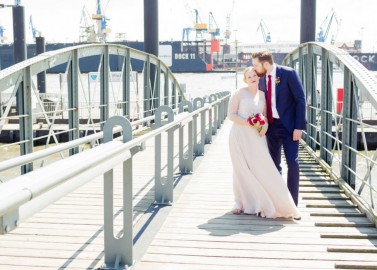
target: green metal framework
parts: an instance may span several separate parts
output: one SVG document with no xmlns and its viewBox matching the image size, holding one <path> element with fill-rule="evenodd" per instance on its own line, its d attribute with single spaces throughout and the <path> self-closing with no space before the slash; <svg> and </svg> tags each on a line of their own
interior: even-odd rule
<svg viewBox="0 0 377 270">
<path fill-rule="evenodd" d="M 166 105 L 176 109 L 178 103 L 185 98 L 178 82 L 173 74 L 165 64 L 157 57 L 122 45 L 112 44 L 92 44 L 72 47 L 45 53 L 0 71 L 0 135 L 10 130 L 19 130 L 19 139 L 12 145 L 19 145 L 20 149 L 19 155 L 25 155 L 35 151 L 34 146 L 43 144 L 47 146 L 53 142 L 57 144 L 67 139 L 71 141 L 101 131 L 105 122 L 109 117 L 117 115 L 125 116 L 131 121 L 154 115 L 154 111 L 161 105 Z M 47 94 L 39 94 L 36 84 L 37 74 L 59 65 L 66 66 L 64 74 L 60 74 L 60 83 L 47 81 Z M 80 61 L 84 61 L 88 57 L 95 57 L 98 61 L 97 72 L 85 73 L 80 73 Z M 113 72 L 109 64 L 109 57 L 116 57 L 120 58 L 122 72 Z M 133 71 L 133 63 L 142 64 L 144 70 L 140 73 Z M 22 167 L 22 174 L 33 170 L 33 164 L 27 164 Z M 77 154 L 81 150 L 78 146 L 69 150 L 69 155 Z M 0 146 L 2 152 L 10 144 L 6 146 Z M 154 83 L 152 88 L 151 77 Z M 155 71 L 152 75 L 151 70 Z"/>
<path fill-rule="evenodd" d="M 376 150 L 368 147 L 368 135 L 376 133 L 377 129 L 375 125 L 368 124 L 372 114 L 365 114 L 365 108 L 372 108 L 375 115 L 377 110 L 377 80 L 375 76 L 345 51 L 329 44 L 310 42 L 301 45 L 285 57 L 283 64 L 295 68 L 301 77 L 306 92 L 307 104 L 307 129 L 304 135 L 305 144 L 340 183 L 344 181 L 355 191 L 352 198 L 357 199 L 361 198 L 367 201 L 370 209 L 375 210 L 375 202 L 377 194 L 377 170 L 376 166 L 377 154 Z M 344 77 L 342 87 L 344 95 L 343 101 L 337 100 L 337 85 L 333 84 L 335 72 Z M 372 218 L 376 218 L 375 211 Z"/>
</svg>

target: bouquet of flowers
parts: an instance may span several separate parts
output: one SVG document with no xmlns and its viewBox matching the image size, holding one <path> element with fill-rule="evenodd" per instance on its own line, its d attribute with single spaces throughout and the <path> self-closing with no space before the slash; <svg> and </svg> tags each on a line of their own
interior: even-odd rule
<svg viewBox="0 0 377 270">
<path fill-rule="evenodd" d="M 264 126 L 266 122 L 265 121 L 264 115 L 261 113 L 256 113 L 258 114 L 254 114 L 248 117 L 247 122 L 252 126 L 258 129 L 258 133 L 259 132 L 262 130 L 263 124 Z"/>
</svg>

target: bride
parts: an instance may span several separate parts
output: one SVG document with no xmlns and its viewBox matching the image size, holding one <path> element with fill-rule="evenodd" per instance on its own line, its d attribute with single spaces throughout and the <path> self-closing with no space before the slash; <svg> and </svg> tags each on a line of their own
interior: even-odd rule
<svg viewBox="0 0 377 270">
<path fill-rule="evenodd" d="M 265 135 L 268 128 L 268 124 L 262 122 L 261 128 L 256 128 L 258 125 L 253 126 L 249 124 L 248 118 L 253 115 L 260 114 L 266 115 L 266 104 L 264 92 L 258 90 L 259 79 L 253 67 L 249 67 L 244 72 L 244 81 L 248 86 L 240 89 L 233 94 L 230 100 L 228 110 L 228 119 L 233 122 L 229 137 L 230 154 L 233 166 L 233 188 L 235 204 L 231 213 L 238 214 L 254 214 L 269 218 L 279 218 L 277 217 L 300 219 L 300 214 L 293 200 L 284 180 L 276 168 L 269 153 Z"/>
</svg>

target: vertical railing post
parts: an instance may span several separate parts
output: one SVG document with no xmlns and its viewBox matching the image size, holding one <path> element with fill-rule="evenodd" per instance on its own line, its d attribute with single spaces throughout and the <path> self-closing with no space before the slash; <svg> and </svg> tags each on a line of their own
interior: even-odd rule
<svg viewBox="0 0 377 270">
<path fill-rule="evenodd" d="M 224 98 L 221 103 L 222 103 L 222 107 L 221 110 L 222 108 L 221 117 L 221 123 L 223 123 L 226 117 L 226 101 Z M 223 92 L 220 94 L 222 99 L 224 97 L 227 95 Z"/>
<path fill-rule="evenodd" d="M 342 160 L 341 177 L 353 188 L 355 188 L 355 175 L 349 170 L 356 171 L 356 153 L 352 149 L 357 149 L 357 124 L 351 120 L 357 120 L 357 108 L 356 103 L 355 96 L 357 96 L 357 88 L 351 74 L 350 70 L 346 67 L 344 67 L 344 90 L 343 113 L 342 148 Z"/>
<path fill-rule="evenodd" d="M 68 114 L 69 120 L 69 139 L 70 141 L 78 139 L 80 137 L 79 124 L 79 106 L 78 83 L 78 75 L 79 71 L 78 60 L 78 51 L 74 50 L 72 53 L 72 57 L 70 62 L 68 64 L 67 84 L 68 88 L 68 102 L 69 110 Z M 69 150 L 70 155 L 73 155 L 79 152 L 79 148 L 76 147 Z"/>
<path fill-rule="evenodd" d="M 212 135 L 216 135 L 217 134 L 218 110 L 217 104 L 214 104 L 213 106 L 212 102 L 217 101 L 217 96 L 215 94 L 211 94 L 209 97 L 209 103 L 210 103 L 212 107 L 212 110 L 210 113 L 212 117 L 212 113 L 213 111 L 213 117 L 211 122 L 213 122 L 211 127 L 212 129 Z"/>
<path fill-rule="evenodd" d="M 174 130 L 170 129 L 167 133 L 168 133 L 167 141 L 168 145 L 167 150 L 167 174 L 165 178 L 161 176 L 162 169 L 161 154 L 162 145 L 161 144 L 161 134 L 155 136 L 155 204 L 171 204 L 173 201 L 174 163 Z M 163 113 L 167 114 L 168 123 L 174 121 L 174 112 L 169 106 L 163 105 L 156 109 L 155 114 L 155 127 L 158 128 L 164 125 L 162 121 Z"/>
<path fill-rule="evenodd" d="M 200 126 L 200 134 L 198 139 L 198 130 L 197 132 L 198 124 L 198 119 L 199 115 L 198 114 L 194 116 L 194 121 L 193 119 L 194 125 L 194 154 L 197 156 L 202 155 L 204 154 L 205 134 L 205 112 L 203 109 L 200 114 L 201 125 Z M 199 97 L 196 97 L 193 101 L 193 109 L 194 111 L 204 106 L 204 99 Z M 199 143 L 198 141 L 199 138 Z"/>
<path fill-rule="evenodd" d="M 226 117 L 227 107 L 227 103 L 226 99 L 223 99 L 222 102 L 222 109 L 221 122 L 223 123 L 225 121 Z M 221 97 L 225 97 L 227 94 L 226 92 L 222 92 L 221 95 Z"/>
<path fill-rule="evenodd" d="M 180 173 L 189 173 L 193 171 L 193 121 L 189 121 L 188 126 L 188 148 L 186 152 L 184 152 L 185 147 L 184 144 L 184 126 L 180 126 L 179 129 L 179 165 Z M 184 100 L 179 103 L 179 113 L 185 112 L 184 111 L 186 107 L 188 112 L 193 112 L 193 106 L 191 102 L 186 100 Z"/>
<path fill-rule="evenodd" d="M 227 117 L 228 103 L 228 102 L 228 97 L 224 99 L 224 103 L 223 116 L 223 120 L 224 122 Z M 229 94 L 231 93 L 227 92 L 224 92 L 223 96 L 225 97 Z"/>
<path fill-rule="evenodd" d="M 208 107 L 207 111 L 206 111 L 208 115 L 208 132 L 206 129 L 206 132 L 205 143 L 208 144 L 212 142 L 212 114 L 213 106 L 211 104 L 207 103 Z M 208 101 L 209 103 L 209 100 Z"/>
<path fill-rule="evenodd" d="M 299 48 L 298 66 L 298 73 L 300 77 L 303 84 L 303 86 L 305 90 L 306 97 L 307 97 L 306 86 L 306 80 L 305 65 L 304 61 L 305 59 L 304 52 L 304 48 L 302 47 Z M 308 136 L 304 133 L 302 136 L 303 139 L 307 142 L 308 142 Z"/>
<path fill-rule="evenodd" d="M 154 85 L 153 98 L 153 109 L 155 110 L 160 106 L 161 92 L 161 86 L 160 88 L 161 82 L 161 63 L 159 60 L 156 69 L 155 67 L 156 73 L 156 80 Z M 154 112 L 153 113 L 154 115 Z"/>
<path fill-rule="evenodd" d="M 143 90 L 144 88 L 143 101 L 144 106 L 143 111 L 144 109 L 143 117 L 147 117 L 151 115 L 151 110 L 150 112 L 151 106 L 151 91 L 150 72 L 150 56 L 147 56 L 147 59 L 145 63 L 144 70 L 144 83 Z"/>
<path fill-rule="evenodd" d="M 19 119 L 19 134 L 21 143 L 20 146 L 20 154 L 25 155 L 33 152 L 33 125 L 32 116 L 31 93 L 32 95 L 31 86 L 32 82 L 31 75 L 31 71 L 29 66 L 24 69 L 24 76 L 23 81 L 18 89 L 17 96 L 18 113 L 22 116 Z M 24 174 L 33 170 L 33 163 L 28 163 L 28 164 L 21 166 L 21 174 Z M 19 90 L 22 89 L 22 91 Z"/>
<path fill-rule="evenodd" d="M 298 72 L 304 87 L 305 90 L 306 88 L 305 74 L 304 59 L 304 51 L 303 53 L 304 48 L 300 47 L 299 50 L 299 55 L 298 59 L 299 63 L 298 70 L 299 68 Z"/>
<path fill-rule="evenodd" d="M 132 191 L 133 187 L 132 154 L 130 158 L 123 162 L 123 202 L 122 200 L 123 226 L 122 235 L 119 239 L 114 237 L 114 207 L 113 203 L 114 199 L 114 185 L 113 168 L 104 174 L 104 223 L 105 267 L 102 269 L 124 269 L 124 266 L 131 266 L 133 262 L 133 196 Z M 113 116 L 105 123 L 103 128 L 104 134 L 104 143 L 108 142 L 113 140 L 113 128 L 116 126 L 121 126 L 123 130 L 123 143 L 132 140 L 132 127 L 128 119 L 122 116 Z"/>
<path fill-rule="evenodd" d="M 169 74 L 168 70 L 166 70 L 164 78 L 164 103 L 163 105 L 169 106 Z"/>
<path fill-rule="evenodd" d="M 175 108 L 177 108 L 177 103 L 176 88 L 176 82 L 174 82 L 176 81 L 172 82 L 172 85 L 171 90 L 172 88 L 171 97 L 171 107 L 174 111 Z"/>
<path fill-rule="evenodd" d="M 108 46 L 104 46 L 104 51 L 102 55 L 102 62 L 100 70 L 100 117 L 101 127 L 102 129 L 105 122 L 109 117 L 109 63 L 109 57 Z"/>
<path fill-rule="evenodd" d="M 331 154 L 327 151 L 332 149 L 332 142 L 333 140 L 328 134 L 332 135 L 332 102 L 333 98 L 332 93 L 332 84 L 333 68 L 332 63 L 329 59 L 328 52 L 323 47 L 322 52 L 322 63 L 321 96 L 321 107 L 320 105 L 321 113 L 321 120 L 320 143 L 320 157 L 328 163 L 331 167 L 332 162 L 332 158 Z"/>
<path fill-rule="evenodd" d="M 181 92 L 177 92 L 178 102 L 177 100 L 178 105 L 183 99 L 183 96 Z"/>
<path fill-rule="evenodd" d="M 309 102 L 308 122 L 308 136 L 307 140 L 308 144 L 312 149 L 316 150 L 316 141 L 317 137 L 316 126 L 316 110 L 313 108 L 316 107 L 316 94 L 315 96 L 316 88 L 316 81 L 315 56 L 313 52 L 313 47 L 310 45 L 308 45 L 308 50 L 307 59 L 308 65 L 306 71 L 306 88 L 307 98 Z"/>
<path fill-rule="evenodd" d="M 294 69 L 294 65 L 293 56 L 291 53 L 290 57 L 290 61 L 289 59 L 290 63 L 289 61 L 290 67 Z"/>
<path fill-rule="evenodd" d="M 130 49 L 126 49 L 126 53 L 124 61 L 123 72 L 123 98 L 124 106 L 122 106 L 123 110 L 123 115 L 127 117 L 131 120 L 130 110 L 131 106 L 130 100 L 131 102 L 130 95 L 130 82 L 132 77 L 131 74 L 131 68 L 130 53 Z"/>
<path fill-rule="evenodd" d="M 217 106 L 217 129 L 220 129 L 221 127 L 222 121 L 223 123 L 222 118 L 222 109 L 223 105 L 222 101 L 220 101 Z M 219 92 L 218 94 L 216 94 L 217 99 L 220 100 L 222 96 L 221 95 Z"/>
</svg>

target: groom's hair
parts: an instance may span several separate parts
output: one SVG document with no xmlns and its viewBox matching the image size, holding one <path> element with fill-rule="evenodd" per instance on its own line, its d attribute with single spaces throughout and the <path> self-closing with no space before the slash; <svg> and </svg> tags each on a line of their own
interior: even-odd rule
<svg viewBox="0 0 377 270">
<path fill-rule="evenodd" d="M 266 62 L 267 62 L 272 65 L 274 63 L 273 58 L 272 52 L 268 51 L 258 51 L 260 52 L 256 52 L 252 53 L 252 58 L 257 58 L 261 63 Z"/>
</svg>

